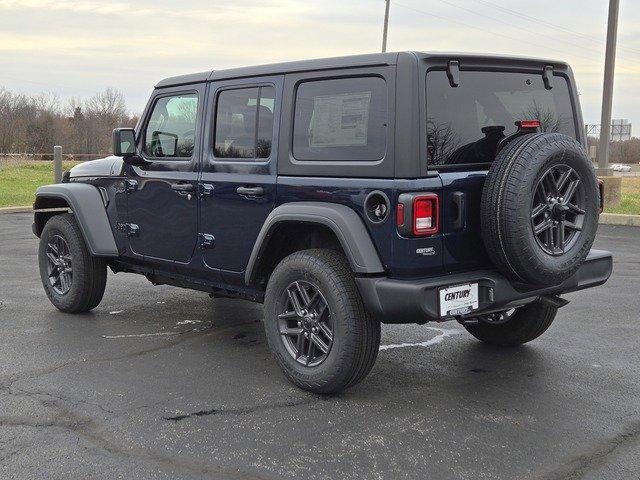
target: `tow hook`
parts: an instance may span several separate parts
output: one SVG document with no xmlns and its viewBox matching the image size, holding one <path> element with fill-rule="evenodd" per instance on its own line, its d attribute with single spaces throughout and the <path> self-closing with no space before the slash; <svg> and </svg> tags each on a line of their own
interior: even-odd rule
<svg viewBox="0 0 640 480">
<path fill-rule="evenodd" d="M 569 300 L 564 299 L 558 296 L 541 296 L 540 299 L 542 301 L 549 304 L 554 307 L 559 308 L 563 307 L 569 303 Z"/>
</svg>

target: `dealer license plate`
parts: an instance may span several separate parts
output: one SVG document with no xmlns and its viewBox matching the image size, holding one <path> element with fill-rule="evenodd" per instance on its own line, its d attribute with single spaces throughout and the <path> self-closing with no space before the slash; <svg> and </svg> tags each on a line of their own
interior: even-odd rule
<svg viewBox="0 0 640 480">
<path fill-rule="evenodd" d="M 467 314 L 479 307 L 478 283 L 468 283 L 470 284 L 457 285 L 440 289 L 439 291 L 440 313 L 441 317 L 462 315 Z"/>
</svg>

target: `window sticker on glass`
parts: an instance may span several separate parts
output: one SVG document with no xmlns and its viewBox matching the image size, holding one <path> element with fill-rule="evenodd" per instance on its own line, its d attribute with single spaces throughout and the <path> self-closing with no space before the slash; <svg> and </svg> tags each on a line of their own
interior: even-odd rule
<svg viewBox="0 0 640 480">
<path fill-rule="evenodd" d="M 359 92 L 318 96 L 314 97 L 314 105 L 312 117 L 309 127 L 310 146 L 314 148 L 321 147 L 354 146 L 362 146 L 367 144 L 367 131 L 371 99 L 371 91 Z"/>
</svg>

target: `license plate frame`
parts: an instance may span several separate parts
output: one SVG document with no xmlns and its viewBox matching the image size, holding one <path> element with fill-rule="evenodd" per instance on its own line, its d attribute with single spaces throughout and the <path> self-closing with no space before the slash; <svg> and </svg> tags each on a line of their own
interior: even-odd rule
<svg viewBox="0 0 640 480">
<path fill-rule="evenodd" d="M 479 286 L 478 282 L 470 282 L 468 283 L 451 285 L 439 288 L 438 292 L 439 306 L 439 312 L 441 317 L 449 317 L 463 315 L 470 313 L 479 308 Z"/>
</svg>

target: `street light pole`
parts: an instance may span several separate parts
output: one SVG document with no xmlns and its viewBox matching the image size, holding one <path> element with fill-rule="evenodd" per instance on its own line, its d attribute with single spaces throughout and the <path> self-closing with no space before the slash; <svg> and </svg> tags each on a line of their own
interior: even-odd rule
<svg viewBox="0 0 640 480">
<path fill-rule="evenodd" d="M 610 0 L 609 5 L 606 47 L 602 107 L 599 146 L 597 152 L 598 174 L 602 176 L 606 176 L 611 174 L 609 167 L 609 146 L 611 130 L 611 117 L 614 77 L 616 46 L 619 5 L 619 0 Z"/>
<path fill-rule="evenodd" d="M 388 25 L 389 14 L 390 4 L 390 0 L 385 0 L 385 10 L 384 25 L 383 30 L 382 49 L 382 53 L 386 52 L 387 39 Z"/>
</svg>

